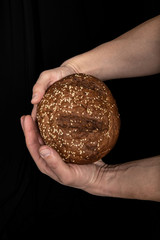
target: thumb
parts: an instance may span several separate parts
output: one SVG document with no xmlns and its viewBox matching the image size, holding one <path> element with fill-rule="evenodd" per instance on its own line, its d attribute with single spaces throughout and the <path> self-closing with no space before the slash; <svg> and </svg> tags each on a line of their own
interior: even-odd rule
<svg viewBox="0 0 160 240">
<path fill-rule="evenodd" d="M 53 149 L 47 146 L 44 146 L 40 147 L 39 151 L 40 155 L 46 162 L 48 166 L 52 167 L 56 166 L 57 162 L 62 161 L 62 160 L 58 153 Z"/>
<path fill-rule="evenodd" d="M 42 158 L 43 158 L 47 165 L 50 169 L 55 176 L 56 174 L 56 181 L 58 178 L 58 182 L 60 182 L 66 185 L 68 185 L 69 182 L 72 176 L 72 171 L 69 166 L 69 165 L 64 162 L 64 161 L 57 152 L 53 149 L 47 146 L 42 146 L 41 148 L 40 146 L 39 152 Z"/>
<path fill-rule="evenodd" d="M 39 150 L 39 152 L 42 158 L 44 159 L 51 155 L 51 148 L 50 148 L 46 146 L 42 146 Z"/>
</svg>

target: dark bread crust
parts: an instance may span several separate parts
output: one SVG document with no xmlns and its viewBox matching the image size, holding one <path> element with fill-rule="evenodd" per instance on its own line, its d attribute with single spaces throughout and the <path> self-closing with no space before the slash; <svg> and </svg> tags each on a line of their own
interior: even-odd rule
<svg viewBox="0 0 160 240">
<path fill-rule="evenodd" d="M 66 162 L 82 164 L 91 163 L 103 158 L 114 146 L 119 136 L 120 124 L 120 119 L 116 102 L 107 86 L 100 80 L 92 76 L 80 73 L 82 74 L 72 74 L 56 82 L 48 88 L 37 108 L 37 120 L 40 132 L 45 144 L 55 149 Z"/>
</svg>

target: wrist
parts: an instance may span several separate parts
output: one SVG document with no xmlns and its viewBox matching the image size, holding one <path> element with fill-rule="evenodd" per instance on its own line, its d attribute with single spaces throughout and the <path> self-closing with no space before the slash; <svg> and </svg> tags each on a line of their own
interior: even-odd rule
<svg viewBox="0 0 160 240">
<path fill-rule="evenodd" d="M 92 75 L 100 79 L 101 79 L 101 77 L 99 65 L 98 65 L 94 55 L 96 55 L 91 51 L 86 52 L 71 58 L 63 62 L 61 66 L 64 67 L 71 68 L 74 72 L 75 73 L 83 73 L 87 74 Z"/>
<path fill-rule="evenodd" d="M 62 63 L 60 67 L 65 68 L 63 69 L 67 69 L 67 71 L 69 71 L 71 73 L 80 73 L 81 72 L 74 62 L 75 61 L 73 61 L 69 59 L 69 60 L 66 61 Z"/>
<path fill-rule="evenodd" d="M 110 165 L 104 164 L 103 167 L 101 166 L 92 179 L 92 181 L 88 184 L 87 188 L 83 189 L 84 190 L 91 194 L 99 196 L 116 197 L 120 195 L 119 190 L 119 189 L 116 183 L 117 181 L 118 165 Z"/>
</svg>

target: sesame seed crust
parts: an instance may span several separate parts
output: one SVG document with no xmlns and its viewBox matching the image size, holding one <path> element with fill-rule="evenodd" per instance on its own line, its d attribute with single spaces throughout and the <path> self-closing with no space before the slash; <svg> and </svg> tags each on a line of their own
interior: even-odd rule
<svg viewBox="0 0 160 240">
<path fill-rule="evenodd" d="M 56 82 L 49 87 L 39 104 L 37 108 L 37 121 L 40 132 L 45 144 L 55 149 L 66 162 L 72 163 L 85 164 L 94 162 L 104 157 L 114 146 L 119 136 L 120 124 L 120 119 L 116 102 L 106 84 L 92 76 L 81 73 L 79 74 L 72 74 Z"/>
</svg>

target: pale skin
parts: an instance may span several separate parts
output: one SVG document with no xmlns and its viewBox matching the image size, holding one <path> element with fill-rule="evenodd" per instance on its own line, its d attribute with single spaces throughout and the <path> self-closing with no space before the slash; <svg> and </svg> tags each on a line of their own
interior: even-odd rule
<svg viewBox="0 0 160 240">
<path fill-rule="evenodd" d="M 95 163 L 86 165 L 66 164 L 55 150 L 45 145 L 42 140 L 38 131 L 35 119 L 36 111 L 36 105 L 40 101 L 46 90 L 51 84 L 68 75 L 77 72 L 81 72 L 93 75 L 102 80 L 150 75 L 160 73 L 160 15 L 145 22 L 117 38 L 109 42 L 103 44 L 85 53 L 76 56 L 64 62 L 60 67 L 42 72 L 33 88 L 33 97 L 31 101 L 34 106 L 31 116 L 29 115 L 21 117 L 21 123 L 24 133 L 27 147 L 32 157 L 40 171 L 59 183 L 72 187 L 81 189 L 91 194 L 102 196 L 106 196 L 132 199 L 160 201 L 160 156 L 155 156 L 126 163 L 117 165 L 109 165 L 100 160 Z"/>
</svg>

